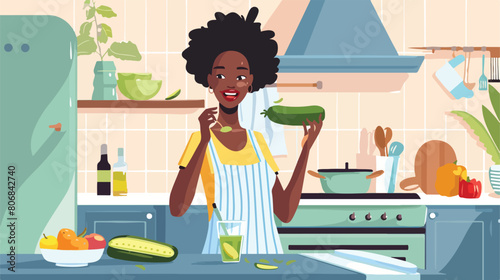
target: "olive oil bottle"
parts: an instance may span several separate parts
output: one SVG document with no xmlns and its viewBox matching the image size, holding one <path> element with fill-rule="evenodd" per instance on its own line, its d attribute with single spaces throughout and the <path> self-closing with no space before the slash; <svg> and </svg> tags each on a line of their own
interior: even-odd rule
<svg viewBox="0 0 500 280">
<path fill-rule="evenodd" d="M 113 166 L 113 195 L 116 196 L 126 196 L 128 191 L 127 190 L 127 186 L 126 175 L 128 167 L 127 163 L 124 160 L 124 152 L 123 148 L 118 148 L 118 160 Z"/>
<path fill-rule="evenodd" d="M 111 195 L 111 167 L 108 161 L 107 154 L 107 144 L 103 144 L 101 147 L 101 158 L 97 166 L 97 195 Z"/>
</svg>

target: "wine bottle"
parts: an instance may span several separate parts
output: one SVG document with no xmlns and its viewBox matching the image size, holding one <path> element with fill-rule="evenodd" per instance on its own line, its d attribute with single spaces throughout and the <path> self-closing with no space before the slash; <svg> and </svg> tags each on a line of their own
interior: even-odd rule
<svg viewBox="0 0 500 280">
<path fill-rule="evenodd" d="M 107 154 L 107 146 L 108 145 L 105 144 L 101 145 L 101 157 L 100 161 L 97 165 L 97 195 L 110 195 L 111 193 L 111 167 L 108 161 Z"/>
</svg>

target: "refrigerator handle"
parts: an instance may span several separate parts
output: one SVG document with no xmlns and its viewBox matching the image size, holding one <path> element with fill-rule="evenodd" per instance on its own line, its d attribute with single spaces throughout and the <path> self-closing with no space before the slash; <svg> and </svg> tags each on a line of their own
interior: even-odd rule
<svg viewBox="0 0 500 280">
<path fill-rule="evenodd" d="M 50 125 L 49 124 L 49 128 L 54 128 L 56 132 L 57 131 L 61 131 L 61 125 L 62 127 L 61 123 L 56 123 L 58 124 Z"/>
</svg>

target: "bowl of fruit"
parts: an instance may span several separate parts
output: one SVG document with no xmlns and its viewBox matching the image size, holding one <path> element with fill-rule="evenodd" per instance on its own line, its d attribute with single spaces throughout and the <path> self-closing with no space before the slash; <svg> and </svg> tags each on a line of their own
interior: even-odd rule
<svg viewBox="0 0 500 280">
<path fill-rule="evenodd" d="M 86 229 L 78 236 L 72 229 L 64 228 L 59 231 L 57 238 L 54 236 L 47 236 L 44 234 L 40 241 L 41 254 L 46 261 L 54 263 L 58 266 L 63 267 L 82 267 L 86 266 L 90 263 L 97 262 L 102 256 L 107 243 L 105 239 L 101 235 L 94 233 L 85 236 Z"/>
</svg>

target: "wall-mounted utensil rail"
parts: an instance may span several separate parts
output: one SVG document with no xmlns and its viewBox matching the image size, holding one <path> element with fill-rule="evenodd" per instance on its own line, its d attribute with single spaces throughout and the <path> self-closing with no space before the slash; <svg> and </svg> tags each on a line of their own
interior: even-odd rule
<svg viewBox="0 0 500 280">
<path fill-rule="evenodd" d="M 490 47 L 484 46 L 480 47 L 458 46 L 445 47 L 437 46 L 430 46 L 428 47 L 411 47 L 411 49 L 426 50 L 431 51 L 433 55 L 431 55 L 426 58 L 431 58 L 435 56 L 437 58 L 443 58 L 437 53 L 441 54 L 450 52 L 453 57 L 457 55 L 460 51 L 468 54 L 468 59 L 476 57 L 482 57 L 483 54 L 490 57 L 490 78 L 487 82 L 494 83 L 500 83 L 500 47 Z"/>
<path fill-rule="evenodd" d="M 322 81 L 318 81 L 314 83 L 274 83 L 267 86 L 268 87 L 313 87 L 318 89 L 322 89 Z"/>
</svg>

